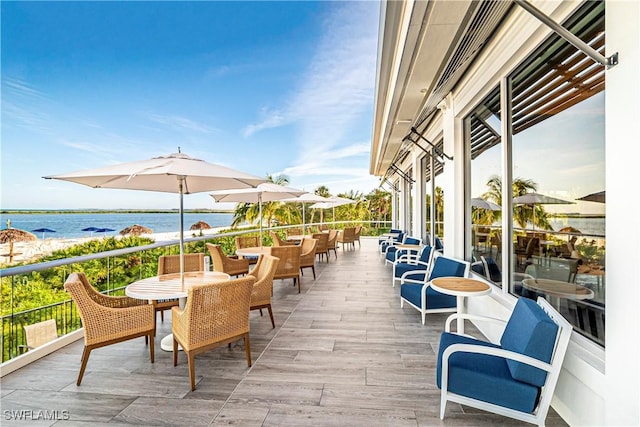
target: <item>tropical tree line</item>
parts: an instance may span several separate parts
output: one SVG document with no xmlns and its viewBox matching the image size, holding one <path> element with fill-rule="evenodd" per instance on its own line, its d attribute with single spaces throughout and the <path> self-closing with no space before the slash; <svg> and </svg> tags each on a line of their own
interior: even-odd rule
<svg viewBox="0 0 640 427">
<path fill-rule="evenodd" d="M 262 220 L 263 226 L 280 225 L 307 224 L 321 222 L 346 221 L 389 221 L 391 217 L 391 194 L 381 189 L 375 189 L 366 195 L 360 192 L 352 190 L 345 193 L 334 194 L 342 198 L 353 200 L 353 203 L 343 205 L 328 209 L 317 209 L 303 208 L 301 203 L 275 201 L 262 203 Z M 239 203 L 235 208 L 232 223 L 232 228 L 247 224 L 259 225 L 260 217 L 260 206 L 256 203 Z M 275 176 L 267 175 L 266 179 L 270 182 L 284 186 L 289 186 L 289 178 L 284 175 Z M 329 197 L 333 195 L 327 186 L 322 185 L 315 189 L 314 193 L 323 197 Z"/>
</svg>

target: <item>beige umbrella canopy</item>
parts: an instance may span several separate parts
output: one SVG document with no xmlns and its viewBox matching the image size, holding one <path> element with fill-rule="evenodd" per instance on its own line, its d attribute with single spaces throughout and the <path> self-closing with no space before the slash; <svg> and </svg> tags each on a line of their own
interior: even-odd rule
<svg viewBox="0 0 640 427">
<path fill-rule="evenodd" d="M 13 245 L 15 242 L 28 241 L 36 241 L 37 237 L 33 234 L 27 231 L 22 230 L 13 228 L 9 228 L 0 231 L 0 244 L 9 243 L 9 253 L 4 255 L 9 257 L 9 262 L 13 261 L 14 254 L 13 249 Z"/>
<path fill-rule="evenodd" d="M 118 233 L 121 235 L 129 235 L 138 236 L 142 234 L 149 234 L 153 233 L 153 230 L 147 227 L 140 225 L 136 224 L 125 228 Z"/>
<path fill-rule="evenodd" d="M 212 228 L 209 224 L 204 221 L 198 221 L 190 226 L 190 230 L 201 230 L 210 229 Z"/>
</svg>

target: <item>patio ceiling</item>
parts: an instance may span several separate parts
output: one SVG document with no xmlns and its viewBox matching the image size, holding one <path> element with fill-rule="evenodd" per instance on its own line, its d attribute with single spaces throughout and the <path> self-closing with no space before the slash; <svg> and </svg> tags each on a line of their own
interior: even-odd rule
<svg viewBox="0 0 640 427">
<path fill-rule="evenodd" d="M 381 35 L 378 58 L 378 73 L 370 167 L 370 173 L 383 177 L 391 165 L 403 156 L 403 140 L 409 133 L 412 127 L 422 131 L 437 110 L 436 105 L 451 91 L 512 6 L 512 2 L 491 2 L 430 0 L 421 2 L 387 2 L 382 12 Z"/>
</svg>

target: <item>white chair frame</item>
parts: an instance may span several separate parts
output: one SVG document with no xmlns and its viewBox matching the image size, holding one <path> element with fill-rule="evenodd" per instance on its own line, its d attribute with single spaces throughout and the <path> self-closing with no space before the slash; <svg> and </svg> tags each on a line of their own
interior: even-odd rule
<svg viewBox="0 0 640 427">
<path fill-rule="evenodd" d="M 422 270 L 413 270 L 403 273 L 401 280 L 401 285 L 404 283 L 422 283 L 423 285 L 421 292 L 421 307 L 416 306 L 411 302 L 401 297 L 401 308 L 403 308 L 405 302 L 409 305 L 417 310 L 421 313 L 421 320 L 423 325 L 425 325 L 426 319 L 426 314 L 431 313 L 436 313 L 457 312 L 457 307 L 448 308 L 430 309 L 422 308 L 426 306 L 427 298 L 426 294 L 427 288 L 431 285 L 431 281 L 429 280 L 425 282 L 408 278 L 409 275 L 422 273 Z M 446 257 L 434 249 L 432 257 L 432 262 L 427 275 L 425 275 L 425 280 L 429 279 L 435 265 L 436 258 L 443 257 L 465 264 L 465 271 L 462 277 L 469 277 L 470 265 L 468 261 L 461 260 L 454 258 Z"/>
<path fill-rule="evenodd" d="M 422 246 L 419 250 L 415 249 L 409 249 L 407 253 L 398 257 L 393 264 L 392 279 L 392 286 L 395 287 L 396 281 L 400 281 L 405 278 L 405 282 L 412 283 L 418 283 L 413 279 L 409 279 L 405 276 L 409 275 L 404 272 L 402 277 L 396 277 L 396 265 L 400 263 L 407 263 L 415 265 L 422 265 L 427 268 L 424 270 L 418 270 L 428 275 L 430 271 L 430 267 L 436 251 L 432 248 L 427 262 L 420 261 L 420 257 L 422 253 L 426 246 Z"/>
<path fill-rule="evenodd" d="M 447 401 L 455 402 L 540 426 L 544 426 L 554 392 L 569 342 L 573 326 L 565 319 L 544 298 L 538 297 L 537 302 L 542 308 L 559 327 L 552 357 L 550 363 L 546 363 L 534 358 L 518 353 L 502 349 L 470 344 L 452 344 L 443 352 L 442 361 L 441 398 L 440 418 L 444 419 Z M 461 352 L 493 355 L 510 359 L 536 367 L 547 372 L 546 380 L 541 390 L 538 406 L 532 414 L 503 407 L 490 403 L 459 395 L 448 391 L 448 359 L 456 352 Z M 478 321 L 486 321 L 496 323 L 507 324 L 504 320 L 467 314 L 452 314 L 446 321 L 445 330 L 449 332 L 451 322 L 455 319 L 461 318 Z"/>
</svg>

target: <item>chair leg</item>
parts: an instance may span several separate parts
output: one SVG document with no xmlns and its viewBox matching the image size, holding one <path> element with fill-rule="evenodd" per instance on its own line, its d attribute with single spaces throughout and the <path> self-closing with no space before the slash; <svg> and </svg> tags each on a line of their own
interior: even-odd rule
<svg viewBox="0 0 640 427">
<path fill-rule="evenodd" d="M 83 352 L 82 356 L 81 365 L 77 381 L 77 386 L 80 386 L 85 370 L 91 350 L 91 348 L 85 346 Z"/>
<path fill-rule="evenodd" d="M 177 366 L 178 347 L 178 345 L 177 341 L 174 335 L 173 342 L 173 361 L 174 367 Z"/>
<path fill-rule="evenodd" d="M 191 391 L 195 391 L 195 355 L 191 352 L 187 352 L 188 360 L 189 374 L 191 387 Z"/>
<path fill-rule="evenodd" d="M 155 332 L 155 328 L 154 331 L 149 333 L 149 335 L 145 336 L 145 340 L 149 339 L 147 340 L 149 341 L 150 361 L 152 363 L 154 363 L 155 359 L 155 350 L 154 346 L 155 346 L 154 340 Z"/>
<path fill-rule="evenodd" d="M 249 334 L 246 334 L 244 337 L 244 342 L 246 355 L 248 367 L 251 367 L 252 365 L 251 358 L 250 343 Z"/>
<path fill-rule="evenodd" d="M 272 325 L 273 328 L 275 328 L 275 324 L 272 309 L 271 304 L 269 304 L 267 308 L 268 308 L 268 310 L 270 318 Z"/>
<path fill-rule="evenodd" d="M 298 276 L 297 281 L 298 290 L 299 294 L 301 292 L 300 277 L 301 276 Z M 294 278 L 294 286 L 295 284 L 296 278 L 295 280 Z"/>
<path fill-rule="evenodd" d="M 315 266 L 312 266 L 312 269 L 314 280 L 316 279 Z"/>
</svg>

